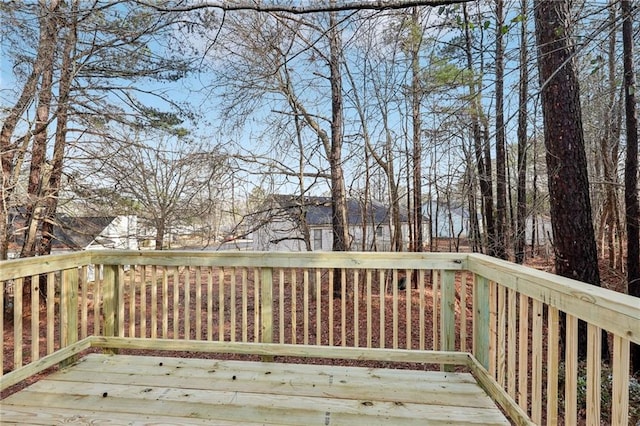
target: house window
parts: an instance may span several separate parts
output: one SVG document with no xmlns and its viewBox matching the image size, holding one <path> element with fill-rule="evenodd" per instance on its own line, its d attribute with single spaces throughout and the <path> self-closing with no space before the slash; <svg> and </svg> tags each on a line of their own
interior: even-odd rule
<svg viewBox="0 0 640 426">
<path fill-rule="evenodd" d="M 313 249 L 316 250 L 322 250 L 322 230 L 320 229 L 316 229 L 314 230 L 313 231 Z"/>
<path fill-rule="evenodd" d="M 383 230 L 382 226 L 378 226 L 377 228 L 376 226 L 376 235 L 378 238 L 382 238 L 383 236 Z"/>
</svg>

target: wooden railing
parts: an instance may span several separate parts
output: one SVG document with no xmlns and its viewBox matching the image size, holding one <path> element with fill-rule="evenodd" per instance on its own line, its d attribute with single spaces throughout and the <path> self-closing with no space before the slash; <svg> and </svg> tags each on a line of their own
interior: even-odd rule
<svg viewBox="0 0 640 426">
<path fill-rule="evenodd" d="M 339 347 L 470 352 L 473 356 L 469 368 L 483 378 L 487 373 L 492 383 L 485 389 L 500 388 L 505 392 L 491 392 L 496 401 L 513 402 L 537 424 L 556 424 L 561 417 L 565 424 L 576 424 L 584 412 L 588 424 L 600 424 L 601 417 L 621 426 L 629 422 L 629 343 L 640 343 L 640 301 L 635 298 L 477 254 L 443 253 L 241 253 L 96 251 L 1 262 L 0 279 L 5 289 L 0 296 L 6 313 L 0 323 L 5 342 L 0 357 L 3 368 L 3 389 L 68 353 L 86 348 L 89 336 L 135 339 L 138 348 L 167 349 L 168 341 L 193 342 L 199 341 L 271 343 L 320 347 Z M 601 330 L 606 330 L 611 343 L 612 395 L 610 412 L 601 413 Z M 578 319 L 589 324 L 585 396 L 581 395 L 577 341 Z M 567 347 L 560 355 L 561 328 Z"/>
</svg>

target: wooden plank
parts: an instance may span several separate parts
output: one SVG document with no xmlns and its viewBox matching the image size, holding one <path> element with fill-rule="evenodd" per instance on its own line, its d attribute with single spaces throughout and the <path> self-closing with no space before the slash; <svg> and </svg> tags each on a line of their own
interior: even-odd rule
<svg viewBox="0 0 640 426">
<path fill-rule="evenodd" d="M 531 371 L 536 373 L 531 375 L 531 419 L 537 424 L 542 424 L 542 412 L 543 402 L 542 385 L 543 379 L 542 375 L 543 357 L 543 303 L 537 300 L 533 300 L 532 305 L 532 316 L 533 320 L 532 335 L 532 360 Z"/>
<path fill-rule="evenodd" d="M 129 307 L 128 314 L 128 337 L 136 337 L 135 329 L 136 325 L 136 280 L 137 270 L 140 266 L 132 266 L 129 271 L 128 278 L 128 303 Z"/>
<path fill-rule="evenodd" d="M 248 273 L 246 268 L 243 268 L 242 271 L 241 283 L 242 291 L 242 341 L 247 343 L 248 339 L 248 283 Z"/>
<path fill-rule="evenodd" d="M 48 388 L 65 386 L 69 389 L 73 384 L 57 386 L 51 382 L 70 382 L 80 386 L 92 376 L 99 376 L 97 383 L 149 387 L 166 387 L 215 391 L 260 393 L 264 394 L 275 393 L 280 395 L 318 397 L 329 396 L 333 398 L 369 400 L 451 406 L 461 406 L 483 408 L 492 408 L 496 405 L 477 384 L 470 373 L 453 373 L 445 376 L 437 372 L 396 370 L 376 368 L 319 366 L 315 365 L 258 363 L 254 362 L 227 363 L 223 361 L 210 360 L 206 363 L 183 362 L 179 359 L 153 357 L 152 363 L 134 357 L 125 363 L 106 359 L 84 362 L 47 378 L 48 383 L 36 386 L 31 390 L 42 392 Z"/>
<path fill-rule="evenodd" d="M 278 306 L 279 324 L 279 343 L 285 343 L 285 319 L 284 304 L 285 300 L 284 283 L 284 270 L 280 268 L 278 276 L 278 297 L 279 302 Z"/>
<path fill-rule="evenodd" d="M 309 299 L 310 295 L 309 284 L 309 271 L 305 268 L 303 271 L 303 344 L 309 344 Z"/>
<path fill-rule="evenodd" d="M 21 277 L 44 274 L 51 272 L 55 272 L 67 269 L 78 268 L 91 263 L 91 253 L 87 251 L 78 252 L 55 255 L 40 256 L 29 258 L 25 258 L 10 260 L 3 260 L 0 270 L 0 282 L 6 281 Z"/>
<path fill-rule="evenodd" d="M 615 425 L 625 425 L 629 424 L 629 376 L 628 372 L 630 369 L 630 345 L 628 339 L 613 335 L 613 356 L 612 361 L 613 365 L 612 394 L 612 400 L 611 423 Z"/>
<path fill-rule="evenodd" d="M 367 343 L 366 347 L 371 349 L 372 345 L 373 324 L 372 293 L 372 270 L 368 269 L 366 272 L 366 299 L 367 321 Z"/>
<path fill-rule="evenodd" d="M 144 265 L 141 270 L 140 293 L 140 337 L 147 337 L 147 294 L 147 276 L 150 266 Z"/>
<path fill-rule="evenodd" d="M 207 295 L 207 322 L 206 320 L 207 328 L 207 340 L 212 342 L 214 333 L 213 318 L 213 293 L 214 289 L 213 282 L 213 275 L 212 268 L 208 267 L 206 269 Z"/>
<path fill-rule="evenodd" d="M 413 312 L 412 307 L 412 279 L 411 270 L 405 270 L 405 290 L 403 290 L 404 297 L 405 303 L 405 319 L 406 329 L 405 333 L 406 349 L 411 349 L 413 340 L 412 331 L 412 326 L 413 322 L 412 313 Z M 359 323 L 355 321 L 355 329 L 359 328 Z M 455 325 L 454 327 L 454 334 L 455 332 Z M 454 337 L 454 343 L 455 341 L 455 335 Z"/>
<path fill-rule="evenodd" d="M 104 284 L 106 278 L 103 265 L 93 265 L 94 269 L 93 294 L 92 301 L 93 299 L 93 328 L 92 335 L 100 335 L 104 330 L 104 322 L 106 319 L 106 312 L 104 306 L 102 306 L 103 302 Z"/>
<path fill-rule="evenodd" d="M 497 333 L 497 361 L 496 365 L 497 379 L 498 383 L 504 388 L 506 388 L 506 381 L 507 367 L 506 363 L 507 353 L 507 312 L 506 289 L 504 286 L 497 284 Z"/>
<path fill-rule="evenodd" d="M 117 413 L 117 420 L 112 413 L 88 409 L 81 412 L 75 407 L 69 408 L 55 408 L 49 407 L 43 411 L 39 407 L 21 406 L 11 406 L 3 406 L 1 410 L 3 420 L 8 424 L 20 424 L 49 426 L 55 424 L 113 424 L 114 419 L 120 424 L 135 425 L 165 425 L 176 424 L 178 417 L 153 414 L 142 415 L 138 413 L 129 414 L 125 413 Z M 191 417 L 187 419 L 189 425 L 212 425 L 212 419 L 199 419 Z M 215 426 L 237 426 L 239 422 L 215 419 Z M 244 420 L 242 424 L 246 426 L 264 426 L 263 422 L 250 423 Z"/>
<path fill-rule="evenodd" d="M 460 298 L 460 352 L 467 352 L 467 306 L 468 308 L 467 293 L 468 284 L 467 282 L 469 274 L 467 271 L 463 271 L 461 275 Z"/>
<path fill-rule="evenodd" d="M 547 373 L 547 378 L 546 397 L 547 401 L 546 412 L 548 425 L 558 425 L 558 385 L 559 363 L 559 345 L 555 343 L 560 341 L 559 336 L 559 313 L 557 309 L 549 307 L 547 312 L 548 316 L 547 341 L 547 357 L 546 361 Z"/>
<path fill-rule="evenodd" d="M 224 269 L 220 268 L 218 272 L 218 337 L 218 341 L 222 342 L 226 340 L 225 337 L 225 294 L 224 290 L 225 286 L 225 276 Z"/>
<path fill-rule="evenodd" d="M 473 330 L 474 356 L 484 368 L 489 368 L 489 339 L 490 341 L 489 330 L 490 317 L 489 308 L 489 281 L 484 277 L 476 275 L 473 296 L 474 318 Z"/>
<path fill-rule="evenodd" d="M 36 275 L 31 277 L 31 305 L 30 309 L 31 319 L 31 362 L 36 361 L 39 357 L 39 325 L 40 321 L 39 306 L 40 291 L 39 289 L 40 275 Z"/>
<path fill-rule="evenodd" d="M 273 268 L 262 268 L 261 270 L 260 285 L 260 311 L 261 315 L 260 320 L 260 343 L 269 343 L 273 342 Z"/>
<path fill-rule="evenodd" d="M 118 302 L 119 298 L 118 293 L 121 291 L 119 285 L 120 268 L 116 265 L 103 265 L 103 272 L 102 290 L 103 312 L 104 318 L 103 331 L 105 336 L 116 336 L 117 330 L 119 329 L 118 306 Z M 94 312 L 94 319 L 100 317 Z M 96 306 L 96 300 L 94 300 L 94 309 Z"/>
<path fill-rule="evenodd" d="M 267 267 L 293 269 L 311 268 L 380 269 L 425 269 L 462 270 L 467 269 L 468 253 L 417 253 L 403 252 L 399 253 L 381 252 L 297 252 L 293 253 L 283 252 L 221 252 L 181 251 L 178 257 L 175 252 L 158 251 L 93 250 L 89 253 L 91 261 L 98 263 L 108 263 L 144 264 L 170 266 L 183 266 L 187 257 L 191 266 L 242 267 Z M 3 274 L 0 278 L 7 279 L 21 274 Z M 32 271 L 25 267 L 28 272 L 22 275 L 29 275 Z M 80 262 L 77 266 L 88 263 Z"/>
<path fill-rule="evenodd" d="M 158 338 L 158 285 L 157 266 L 153 265 L 151 268 L 151 329 L 150 338 Z"/>
<path fill-rule="evenodd" d="M 46 309 L 47 329 L 46 333 L 47 343 L 47 355 L 52 354 L 55 349 L 55 338 L 54 334 L 55 328 L 55 273 L 51 272 L 47 274 L 47 290 Z M 99 320 L 96 320 L 94 316 L 94 334 L 98 334 L 95 327 L 99 327 Z M 0 365 L 4 365 L 2 362 Z"/>
<path fill-rule="evenodd" d="M 65 323 L 64 331 L 61 332 L 61 347 L 66 347 L 78 341 L 78 268 L 67 269 L 62 272 L 61 297 L 60 307 L 61 311 L 61 322 Z"/>
<path fill-rule="evenodd" d="M 49 393 L 74 392 L 74 388 L 82 385 L 88 381 L 88 374 L 100 374 L 99 383 L 112 396 L 114 387 L 131 386 L 129 390 L 147 393 L 160 392 L 163 399 L 167 397 L 167 388 L 185 391 L 195 390 L 207 392 L 212 397 L 211 404 L 220 403 L 214 398 L 231 393 L 246 393 L 272 395 L 285 395 L 291 398 L 306 397 L 322 398 L 328 396 L 339 399 L 352 399 L 419 404 L 486 409 L 495 409 L 495 404 L 476 383 L 434 382 L 429 375 L 421 374 L 414 377 L 419 381 L 417 386 L 401 387 L 397 382 L 408 383 L 398 378 L 382 380 L 378 377 L 371 377 L 350 374 L 346 375 L 338 371 L 330 375 L 321 375 L 295 374 L 288 369 L 284 373 L 278 368 L 271 368 L 265 372 L 255 372 L 242 369 L 228 372 L 219 372 L 216 368 L 206 371 L 192 368 L 191 373 L 201 375 L 187 376 L 175 375 L 172 370 L 163 375 L 150 375 L 142 366 L 138 373 L 123 374 L 97 370 L 86 371 L 72 369 L 63 376 L 56 375 L 32 387 L 31 392 Z M 20 403 L 19 398 L 14 398 L 9 404 Z M 366 369 L 375 375 L 376 369 Z M 158 368 L 156 364 L 151 370 Z"/>
<path fill-rule="evenodd" d="M 13 339 L 13 370 L 19 369 L 23 364 L 23 324 L 22 320 L 23 316 L 23 294 L 24 278 L 18 278 L 14 280 L 13 287 Z M 62 312 L 62 303 L 61 306 L 61 333 L 66 334 L 67 323 L 63 321 Z"/>
<path fill-rule="evenodd" d="M 397 349 L 398 347 L 398 314 L 399 316 L 398 309 L 398 272 L 395 268 L 391 273 L 392 301 L 392 348 Z"/>
<path fill-rule="evenodd" d="M 508 306 L 507 337 L 507 345 L 508 349 L 507 360 L 507 391 L 512 398 L 516 399 L 517 395 L 516 391 L 517 377 L 517 345 L 518 341 L 517 336 L 517 293 L 509 288 L 507 292 Z"/>
<path fill-rule="evenodd" d="M 291 296 L 290 300 L 291 306 L 290 314 L 291 332 L 291 343 L 293 344 L 297 343 L 297 292 L 296 294 L 297 286 L 297 270 L 290 270 L 290 292 Z"/>
<path fill-rule="evenodd" d="M 25 391 L 30 400 L 46 400 L 48 405 L 58 409 L 74 408 L 81 412 L 86 410 L 101 411 L 110 419 L 117 418 L 113 412 L 123 412 L 128 415 L 135 413 L 143 417 L 156 415 L 160 413 L 170 413 L 177 418 L 178 423 L 186 423 L 192 417 L 209 419 L 214 424 L 219 419 L 243 423 L 260 421 L 266 424 L 298 425 L 303 424 L 325 424 L 374 425 L 397 424 L 408 425 L 461 424 L 509 425 L 508 421 L 495 409 L 484 409 L 472 407 L 459 407 L 455 410 L 445 406 L 348 399 L 301 397 L 234 392 L 194 391 L 186 393 L 180 389 L 167 389 L 164 394 L 134 387 L 109 385 L 106 398 L 99 393 L 104 387 L 89 385 L 70 394 L 56 394 Z"/>
<path fill-rule="evenodd" d="M 89 286 L 87 278 L 88 278 L 87 272 L 88 266 L 86 265 L 81 268 L 80 277 L 81 299 L 81 325 L 80 338 L 82 339 L 88 336 L 88 300 Z"/>
<path fill-rule="evenodd" d="M 191 341 L 167 339 L 154 339 L 107 337 L 93 337 L 91 341 L 92 346 L 101 348 L 110 347 L 125 349 L 139 349 L 177 351 L 190 351 L 210 353 L 226 353 L 281 356 L 323 358 L 352 359 L 378 361 L 466 365 L 468 361 L 468 355 L 456 352 L 406 350 L 402 349 L 359 348 L 335 346 L 299 345 L 259 343 Z"/>
<path fill-rule="evenodd" d="M 353 280 L 354 284 L 353 299 L 354 310 L 353 308 L 354 340 L 354 347 L 360 346 L 359 341 L 360 322 L 359 317 L 359 290 L 360 286 L 359 279 L 360 279 L 358 270 L 354 270 Z"/>
<path fill-rule="evenodd" d="M 439 350 L 439 313 L 440 313 L 438 300 L 439 301 L 438 295 L 439 289 L 439 270 L 433 270 L 432 273 L 432 329 L 433 337 L 432 350 Z"/>
<path fill-rule="evenodd" d="M 601 334 L 601 329 L 593 324 L 587 324 L 587 385 L 586 408 L 586 426 L 599 426 L 601 423 L 601 409 L 600 405 L 601 397 L 601 347 L 602 343 Z"/>
<path fill-rule="evenodd" d="M 191 339 L 191 314 L 192 310 L 191 305 L 191 266 L 186 266 L 184 270 L 184 282 L 183 286 L 184 298 L 183 310 L 184 324 L 184 334 L 183 338 L 187 340 Z"/>
<path fill-rule="evenodd" d="M 522 409 L 526 411 L 529 407 L 528 400 L 528 387 L 529 365 L 529 299 L 525 294 L 520 294 L 519 299 L 518 356 L 518 403 Z"/>
<path fill-rule="evenodd" d="M 162 338 L 167 339 L 168 337 L 168 323 L 169 301 L 169 287 L 168 283 L 169 273 L 168 269 L 163 266 L 161 267 L 162 273 L 162 280 L 161 284 L 162 288 Z"/>
<path fill-rule="evenodd" d="M 317 269 L 316 270 L 315 286 L 316 290 L 316 344 L 319 345 L 322 343 L 322 291 L 321 270 Z"/>
<path fill-rule="evenodd" d="M 116 322 L 117 326 L 117 332 L 116 330 L 118 336 L 124 336 L 125 317 L 124 313 L 125 305 L 124 299 L 125 295 L 125 273 L 123 265 L 117 265 L 118 272 L 116 276 L 117 281 L 116 285 L 118 290 L 116 294 L 117 298 L 116 302 L 117 312 L 117 318 Z"/>
<path fill-rule="evenodd" d="M 167 356 L 111 355 L 99 353 L 90 353 L 85 356 L 71 368 L 62 370 L 57 380 L 66 380 L 70 371 L 93 371 L 102 367 L 111 369 L 113 374 L 131 375 L 145 370 L 144 376 L 167 376 L 189 378 L 205 378 L 211 373 L 232 375 L 236 374 L 245 375 L 252 380 L 267 380 L 280 374 L 290 378 L 315 380 L 316 376 L 322 376 L 323 384 L 328 380 L 336 384 L 342 384 L 336 377 L 347 377 L 351 380 L 370 378 L 382 381 L 411 381 L 405 385 L 409 388 L 431 386 L 437 387 L 448 384 L 477 384 L 476 379 L 469 373 L 455 373 L 424 370 L 343 366 L 319 364 L 270 363 L 235 360 L 224 360 L 213 358 L 186 358 Z"/>
<path fill-rule="evenodd" d="M 341 269 L 341 345 L 345 347 L 347 342 L 346 333 L 346 301 L 347 273 L 348 273 L 346 269 Z"/>
<path fill-rule="evenodd" d="M 385 316 L 386 310 L 385 306 L 386 294 L 386 289 L 385 285 L 386 279 L 384 270 L 379 270 L 379 337 L 379 347 L 383 349 L 386 345 L 386 338 L 385 334 L 386 328 L 386 320 Z"/>
<path fill-rule="evenodd" d="M 425 330 L 426 326 L 425 313 L 426 308 L 425 291 L 425 271 L 421 269 L 418 273 L 419 309 L 419 316 L 418 320 L 419 328 L 419 350 L 426 350 L 426 334 Z"/>
<path fill-rule="evenodd" d="M 202 286 L 203 285 L 202 278 L 202 267 L 196 267 L 195 274 L 195 294 L 196 298 L 195 305 L 195 340 L 202 340 Z"/>
<path fill-rule="evenodd" d="M 440 348 L 444 351 L 455 351 L 456 332 L 455 325 L 455 305 L 456 301 L 455 292 L 455 271 L 441 271 L 442 281 L 442 285 L 440 307 L 440 320 L 441 328 L 440 333 L 441 339 Z"/>
<path fill-rule="evenodd" d="M 253 268 L 253 284 L 254 304 L 253 302 L 254 310 L 254 342 L 260 342 L 261 336 L 259 324 L 261 323 L 261 304 L 257 302 L 261 299 L 261 283 L 259 278 L 261 273 L 259 268 Z M 272 324 L 271 326 L 272 330 L 271 332 L 273 337 L 274 330 L 273 329 L 274 325 L 273 315 L 274 317 L 273 306 L 273 271 L 272 274 L 272 280 L 271 301 L 272 311 L 271 318 Z"/>
<path fill-rule="evenodd" d="M 173 332 L 172 339 L 179 339 L 180 319 L 180 304 L 179 298 L 180 294 L 179 277 L 179 272 L 178 267 L 172 268 L 173 288 L 173 307 L 172 312 Z"/>
<path fill-rule="evenodd" d="M 0 382 L 0 390 L 4 390 L 13 385 L 42 371 L 66 360 L 91 347 L 91 342 L 94 337 L 89 337 L 58 350 L 51 354 L 43 357 L 38 360 L 23 367 L 14 370 L 1 377 Z"/>
<path fill-rule="evenodd" d="M 498 311 L 497 298 L 497 283 L 491 280 L 489 283 L 489 365 L 488 372 L 492 377 L 497 378 L 497 324 Z"/>
<path fill-rule="evenodd" d="M 577 400 L 578 378 L 578 320 L 575 316 L 566 314 L 566 333 L 565 356 L 565 408 L 564 412 L 565 418 L 565 424 L 569 425 L 573 424 L 577 424 Z"/>
</svg>

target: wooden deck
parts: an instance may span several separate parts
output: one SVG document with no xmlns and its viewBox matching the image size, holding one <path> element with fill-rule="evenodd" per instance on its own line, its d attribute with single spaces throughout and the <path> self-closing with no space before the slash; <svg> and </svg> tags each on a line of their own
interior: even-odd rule
<svg viewBox="0 0 640 426">
<path fill-rule="evenodd" d="M 90 354 L 71 366 L 55 373 L 0 402 L 0 421 L 4 424 L 44 425 L 67 423 L 92 424 L 174 424 L 243 425 L 271 424 L 290 425 L 407 425 L 456 424 L 509 425 L 510 423 L 469 373 L 459 373 L 316 365 L 138 356 Z"/>
</svg>

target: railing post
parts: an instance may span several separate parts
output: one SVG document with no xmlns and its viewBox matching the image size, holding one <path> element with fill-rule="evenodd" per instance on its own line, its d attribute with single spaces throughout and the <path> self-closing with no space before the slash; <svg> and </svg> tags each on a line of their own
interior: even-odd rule
<svg viewBox="0 0 640 426">
<path fill-rule="evenodd" d="M 103 265 L 103 309 L 104 321 L 103 332 L 105 337 L 113 337 L 117 336 L 119 316 L 118 314 L 119 310 L 118 302 L 120 289 L 119 282 L 119 276 L 120 270 L 118 265 Z"/>
<path fill-rule="evenodd" d="M 61 294 L 60 299 L 61 348 L 64 348 L 78 341 L 78 292 L 79 276 L 77 268 L 62 270 Z M 64 361 L 63 366 L 75 362 L 76 356 Z"/>
<path fill-rule="evenodd" d="M 440 349 L 443 351 L 455 351 L 455 342 L 456 340 L 455 329 L 455 271 L 449 270 L 441 271 L 442 281 L 440 311 Z M 445 371 L 453 371 L 453 365 L 444 366 Z"/>
<path fill-rule="evenodd" d="M 473 340 L 474 356 L 481 364 L 485 369 L 489 368 L 490 314 L 489 280 L 486 278 L 475 274 L 475 285 L 473 295 L 473 307 L 474 311 L 473 332 Z"/>
<path fill-rule="evenodd" d="M 261 331 L 260 339 L 261 343 L 273 343 L 273 268 L 266 268 L 261 268 L 261 277 L 260 281 L 261 285 L 260 290 L 260 333 Z M 273 356 L 264 356 L 262 361 L 273 361 Z"/>
</svg>

